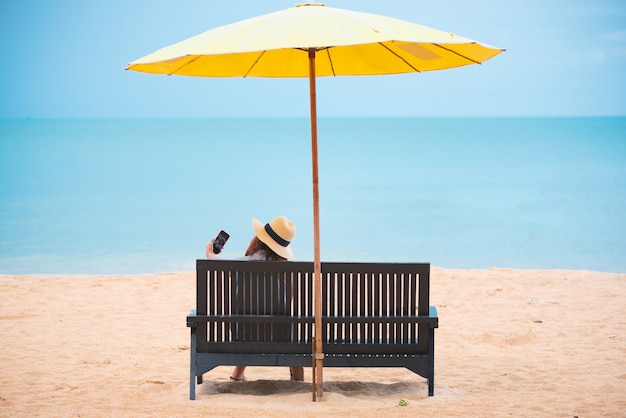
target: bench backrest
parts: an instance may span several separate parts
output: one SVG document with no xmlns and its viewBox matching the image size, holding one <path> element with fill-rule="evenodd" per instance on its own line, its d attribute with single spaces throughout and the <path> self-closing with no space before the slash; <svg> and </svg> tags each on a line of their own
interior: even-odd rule
<svg viewBox="0 0 626 418">
<path fill-rule="evenodd" d="M 253 261 L 197 260 L 197 315 L 207 315 L 207 324 L 198 329 L 199 344 L 213 345 L 212 350 L 229 343 L 229 350 L 249 350 L 249 342 L 255 342 L 268 352 L 310 352 L 314 321 L 313 262 L 275 262 Z M 396 351 L 406 353 L 409 346 L 418 351 L 425 348 L 426 339 L 419 338 L 420 333 L 427 332 L 428 325 L 418 320 L 429 315 L 429 281 L 430 265 L 426 263 L 322 263 L 322 280 L 323 342 L 326 354 L 344 351 L 346 345 L 356 346 L 350 351 L 358 354 L 360 346 L 366 352 L 371 344 L 394 346 Z"/>
</svg>

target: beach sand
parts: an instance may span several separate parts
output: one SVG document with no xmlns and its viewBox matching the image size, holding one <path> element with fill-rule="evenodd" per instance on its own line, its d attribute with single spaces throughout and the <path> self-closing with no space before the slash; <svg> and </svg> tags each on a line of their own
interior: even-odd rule
<svg viewBox="0 0 626 418">
<path fill-rule="evenodd" d="M 507 269 L 455 270 L 432 268 L 431 303 L 439 308 L 440 326 L 436 333 L 435 397 L 428 397 L 425 380 L 405 369 L 325 368 L 324 373 L 325 399 L 321 402 L 311 402 L 311 368 L 305 368 L 305 382 L 290 382 L 288 368 L 249 367 L 246 372 L 249 382 L 243 384 L 228 382 L 231 367 L 219 367 L 206 374 L 204 383 L 197 388 L 197 400 L 189 401 L 189 332 L 185 319 L 195 302 L 195 273 L 182 273 L 124 276 L 0 276 L 0 336 L 0 417 L 137 417 L 148 416 L 189 417 L 212 416 L 236 417 L 391 416 L 471 416 L 561 417 L 626 416 L 626 275 L 563 270 L 533 271 Z"/>
</svg>

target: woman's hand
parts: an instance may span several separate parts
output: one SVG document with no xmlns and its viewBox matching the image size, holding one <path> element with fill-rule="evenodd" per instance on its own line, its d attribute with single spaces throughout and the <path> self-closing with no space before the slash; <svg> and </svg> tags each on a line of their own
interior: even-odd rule
<svg viewBox="0 0 626 418">
<path fill-rule="evenodd" d="M 212 239 L 210 243 L 206 245 L 206 258 L 209 259 L 214 259 L 219 258 L 213 251 L 213 244 L 215 239 Z"/>
</svg>

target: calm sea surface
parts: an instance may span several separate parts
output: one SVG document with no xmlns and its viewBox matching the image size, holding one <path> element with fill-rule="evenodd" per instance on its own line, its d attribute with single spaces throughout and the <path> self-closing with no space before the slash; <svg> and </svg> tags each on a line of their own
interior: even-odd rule
<svg viewBox="0 0 626 418">
<path fill-rule="evenodd" d="M 626 118 L 405 118 L 397 119 L 323 119 L 319 121 L 321 245 L 322 261 L 424 261 L 447 268 L 555 268 L 626 272 Z M 194 259 L 203 257 L 205 243 L 222 228 L 232 234 L 223 256 L 241 257 L 252 235 L 251 217 L 266 221 L 278 215 L 287 215 L 299 228 L 292 247 L 298 260 L 313 260 L 310 128 L 308 119 L 210 119 L 206 120 L 38 120 L 0 121 L 0 274 L 100 273 L 105 274 L 194 270 Z"/>
</svg>

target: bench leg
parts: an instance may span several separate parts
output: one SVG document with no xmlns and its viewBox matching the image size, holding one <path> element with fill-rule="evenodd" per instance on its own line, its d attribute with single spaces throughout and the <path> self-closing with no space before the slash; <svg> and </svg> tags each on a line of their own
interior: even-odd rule
<svg viewBox="0 0 626 418">
<path fill-rule="evenodd" d="M 195 400 L 195 393 L 196 371 L 196 346 L 197 342 L 196 327 L 191 327 L 190 355 L 190 400 Z"/>
<path fill-rule="evenodd" d="M 429 396 L 434 396 L 434 329 L 430 329 L 429 336 L 429 358 L 428 363 L 429 361 L 428 370 L 428 392 Z"/>
</svg>

